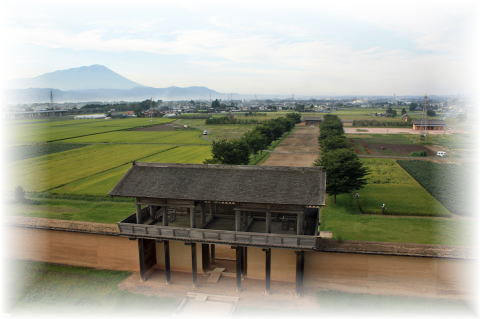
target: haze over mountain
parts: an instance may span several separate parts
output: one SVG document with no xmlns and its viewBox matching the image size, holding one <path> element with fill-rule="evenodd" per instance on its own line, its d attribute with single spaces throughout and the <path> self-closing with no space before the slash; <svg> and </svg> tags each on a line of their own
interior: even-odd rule
<svg viewBox="0 0 480 319">
<path fill-rule="evenodd" d="M 17 80 L 14 84 L 15 88 L 52 88 L 62 90 L 77 90 L 100 89 L 130 89 L 136 87 L 143 86 L 124 77 L 104 66 L 95 64 L 95 65 L 78 67 L 46 73 L 33 78 L 21 79 Z"/>
<path fill-rule="evenodd" d="M 182 87 L 173 86 L 166 88 L 157 88 L 145 86 L 132 81 L 124 77 L 102 65 L 91 65 L 45 73 L 36 77 L 16 80 L 11 85 L 14 89 L 7 90 L 7 96 L 10 103 L 29 103 L 48 102 L 50 99 L 50 91 L 52 91 L 55 102 L 109 101 L 128 100 L 135 100 L 151 98 L 158 99 L 182 99 L 205 98 L 216 96 L 222 96 L 223 94 L 202 86 Z"/>
</svg>

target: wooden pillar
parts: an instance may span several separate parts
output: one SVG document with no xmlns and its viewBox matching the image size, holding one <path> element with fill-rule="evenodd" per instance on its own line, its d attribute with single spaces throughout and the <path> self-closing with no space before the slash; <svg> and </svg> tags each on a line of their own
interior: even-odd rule
<svg viewBox="0 0 480 319">
<path fill-rule="evenodd" d="M 303 294 L 303 289 L 304 269 L 304 251 L 296 251 L 296 293 L 299 297 Z"/>
<path fill-rule="evenodd" d="M 298 214 L 297 212 L 297 235 L 302 235 L 303 233 L 303 222 L 304 214 L 303 212 L 299 212 Z"/>
<path fill-rule="evenodd" d="M 170 259 L 169 242 L 170 241 L 166 240 L 164 242 L 163 240 L 164 248 L 164 254 L 165 272 L 165 279 L 167 284 L 170 284 L 171 280 L 171 276 Z"/>
<path fill-rule="evenodd" d="M 154 210 L 155 210 L 153 205 L 149 205 L 149 214 L 151 219 L 153 220 L 154 216 Z"/>
<path fill-rule="evenodd" d="M 200 224 L 200 228 L 204 228 L 206 223 L 205 205 L 203 202 L 200 206 L 201 211 L 200 212 L 201 220 Z"/>
<path fill-rule="evenodd" d="M 235 246 L 236 252 L 236 283 L 237 291 L 241 291 L 241 282 L 242 278 L 241 274 L 242 262 L 242 247 L 238 246 L 236 248 Z"/>
<path fill-rule="evenodd" d="M 241 212 L 238 210 L 236 210 L 235 213 L 235 231 L 240 231 L 241 223 Z"/>
<path fill-rule="evenodd" d="M 195 207 L 189 207 L 188 210 L 189 208 L 190 216 L 190 228 L 195 228 Z"/>
<path fill-rule="evenodd" d="M 192 271 L 192 280 L 194 288 L 198 287 L 197 286 L 197 262 L 196 247 L 196 243 L 189 243 L 187 244 L 191 246 L 191 253 Z"/>
<path fill-rule="evenodd" d="M 265 251 L 265 290 L 266 294 L 270 294 L 271 290 L 270 288 L 271 284 L 271 248 L 262 249 Z"/>
<path fill-rule="evenodd" d="M 266 213 L 266 228 L 265 232 L 267 233 L 271 233 L 271 213 L 272 212 L 268 211 Z"/>
<path fill-rule="evenodd" d="M 244 279 L 246 278 L 247 274 L 247 247 L 242 247 L 242 275 Z"/>
<path fill-rule="evenodd" d="M 168 226 L 168 210 L 167 206 L 164 206 L 160 209 L 162 209 L 162 225 L 164 226 Z"/>
<path fill-rule="evenodd" d="M 215 264 L 215 244 L 210 244 L 210 262 L 211 264 Z"/>
<path fill-rule="evenodd" d="M 142 209 L 140 204 L 136 204 L 136 222 L 137 224 L 141 224 L 142 222 L 141 209 Z"/>
<path fill-rule="evenodd" d="M 209 244 L 202 244 L 202 269 L 205 274 L 208 271 L 210 262 L 210 255 Z"/>
</svg>

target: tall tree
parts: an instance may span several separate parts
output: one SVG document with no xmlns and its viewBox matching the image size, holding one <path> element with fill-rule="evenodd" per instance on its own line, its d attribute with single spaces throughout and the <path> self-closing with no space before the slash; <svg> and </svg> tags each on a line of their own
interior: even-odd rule
<svg viewBox="0 0 480 319">
<path fill-rule="evenodd" d="M 323 153 L 320 159 L 315 162 L 315 165 L 324 167 L 327 176 L 326 187 L 327 193 L 334 196 L 334 203 L 336 203 L 336 195 L 344 193 L 348 193 L 361 188 L 367 183 L 365 177 L 368 173 L 367 169 L 363 166 L 358 157 L 352 149 L 348 148 L 342 148 Z"/>
</svg>

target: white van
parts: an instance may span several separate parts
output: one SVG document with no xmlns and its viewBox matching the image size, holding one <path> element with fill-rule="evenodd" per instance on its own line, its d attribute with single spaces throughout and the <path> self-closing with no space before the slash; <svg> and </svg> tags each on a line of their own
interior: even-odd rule
<svg viewBox="0 0 480 319">
<path fill-rule="evenodd" d="M 208 135 L 208 131 L 206 130 L 204 130 L 203 133 L 203 135 Z"/>
<path fill-rule="evenodd" d="M 442 157 L 446 157 L 447 155 L 448 154 L 444 151 L 437 151 L 436 155 Z"/>
</svg>

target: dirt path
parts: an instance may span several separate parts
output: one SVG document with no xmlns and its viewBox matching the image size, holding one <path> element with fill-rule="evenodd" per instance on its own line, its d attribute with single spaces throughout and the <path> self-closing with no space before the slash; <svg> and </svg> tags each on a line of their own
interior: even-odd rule
<svg viewBox="0 0 480 319">
<path fill-rule="evenodd" d="M 318 140 L 319 128 L 314 126 L 307 126 L 300 124 L 295 127 L 294 131 L 279 144 L 271 153 L 265 162 L 264 161 L 261 165 L 267 166 L 301 166 L 305 167 L 312 166 L 313 162 L 318 158 L 319 154 Z"/>
</svg>

